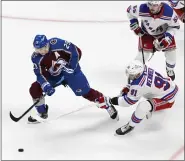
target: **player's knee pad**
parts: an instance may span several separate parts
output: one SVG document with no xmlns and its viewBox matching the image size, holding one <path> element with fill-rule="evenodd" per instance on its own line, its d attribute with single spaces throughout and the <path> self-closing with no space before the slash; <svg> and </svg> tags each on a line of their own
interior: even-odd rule
<svg viewBox="0 0 185 161">
<path fill-rule="evenodd" d="M 42 89 L 39 83 L 38 82 L 34 82 L 31 86 L 29 90 L 30 94 L 31 95 L 33 99 L 37 99 L 42 97 L 42 93 L 43 93 Z"/>
<path fill-rule="evenodd" d="M 153 108 L 152 104 L 147 100 L 148 101 L 143 101 L 138 104 L 136 111 L 140 111 L 146 114 L 149 112 L 152 112 Z"/>
<path fill-rule="evenodd" d="M 95 100 L 104 95 L 102 93 L 91 88 L 87 94 L 83 95 L 84 98 L 90 101 L 95 102 Z"/>
</svg>

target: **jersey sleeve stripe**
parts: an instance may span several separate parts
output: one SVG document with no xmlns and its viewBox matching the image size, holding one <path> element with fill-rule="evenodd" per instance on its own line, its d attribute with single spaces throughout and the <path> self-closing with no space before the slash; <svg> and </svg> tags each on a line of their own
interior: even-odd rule
<svg viewBox="0 0 185 161">
<path fill-rule="evenodd" d="M 39 64 L 38 62 L 40 76 L 47 82 L 47 80 L 44 76 L 42 72 L 42 70 L 40 64 L 43 58 L 43 57 L 39 60 Z"/>
<path fill-rule="evenodd" d="M 133 100 L 128 97 L 126 96 L 128 95 L 125 95 L 123 96 L 125 101 L 129 104 L 131 105 L 135 104 L 138 100 Z"/>
<path fill-rule="evenodd" d="M 143 86 L 144 83 L 146 79 L 146 76 L 144 76 L 139 83 L 139 86 Z"/>
</svg>

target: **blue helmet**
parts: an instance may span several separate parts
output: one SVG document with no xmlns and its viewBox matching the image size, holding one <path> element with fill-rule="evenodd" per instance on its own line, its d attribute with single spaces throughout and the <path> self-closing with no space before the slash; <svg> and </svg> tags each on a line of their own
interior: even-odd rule
<svg viewBox="0 0 185 161">
<path fill-rule="evenodd" d="M 45 35 L 36 35 L 34 39 L 33 44 L 34 48 L 38 49 L 43 47 L 47 45 L 48 41 Z"/>
</svg>

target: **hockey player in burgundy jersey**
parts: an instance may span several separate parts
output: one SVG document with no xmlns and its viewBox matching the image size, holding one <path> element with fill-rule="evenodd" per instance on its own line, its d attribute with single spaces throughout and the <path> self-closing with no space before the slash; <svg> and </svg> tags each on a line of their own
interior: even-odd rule
<svg viewBox="0 0 185 161">
<path fill-rule="evenodd" d="M 32 55 L 31 59 L 33 63 L 34 67 L 34 72 L 36 76 L 37 80 L 32 84 L 29 91 L 32 98 L 34 102 L 40 99 L 39 103 L 35 106 L 40 117 L 38 118 L 46 119 L 48 116 L 48 105 L 45 104 L 45 99 L 43 96 L 43 92 L 47 94 L 48 96 L 52 96 L 55 92 L 54 86 L 56 87 L 60 85 L 69 86 L 75 94 L 77 96 L 81 96 L 88 100 L 96 103 L 99 108 L 106 109 L 112 119 L 118 119 L 118 114 L 116 108 L 108 102 L 108 98 L 106 97 L 100 92 L 91 88 L 85 76 L 81 70 L 79 63 L 82 55 L 81 50 L 77 46 L 72 43 L 62 39 L 58 38 L 52 38 L 48 40 L 45 35 L 36 35 L 33 44 L 35 51 Z M 28 122 L 35 123 L 40 122 L 32 116 L 28 117 Z"/>
</svg>

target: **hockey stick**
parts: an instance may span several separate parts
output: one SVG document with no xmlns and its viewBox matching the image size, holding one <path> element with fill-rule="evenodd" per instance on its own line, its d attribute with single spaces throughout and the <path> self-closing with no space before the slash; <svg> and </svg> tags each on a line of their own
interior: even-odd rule
<svg viewBox="0 0 185 161">
<path fill-rule="evenodd" d="M 144 65 L 145 63 L 144 52 L 143 47 L 142 40 L 140 36 L 140 38 L 141 42 L 140 42 L 142 54 L 143 62 Z M 155 48 L 153 46 L 153 51 L 151 56 L 150 57 L 147 61 L 149 62 L 154 55 Z"/>
<path fill-rule="evenodd" d="M 28 109 L 19 117 L 18 118 L 14 116 L 13 115 L 11 112 L 10 110 L 10 118 L 15 122 L 17 122 L 27 114 L 32 108 L 40 102 L 40 99 L 38 100 Z M 45 93 L 42 98 L 44 98 L 46 95 L 46 93 Z"/>
<path fill-rule="evenodd" d="M 140 42 L 142 55 L 143 61 L 144 66 L 145 64 L 144 51 L 143 49 L 142 38 L 140 36 Z"/>
<path fill-rule="evenodd" d="M 13 115 L 11 112 L 10 110 L 10 117 L 13 121 L 17 122 L 27 114 L 32 108 L 40 102 L 41 98 L 38 100 L 28 109 L 19 117 L 18 118 L 14 116 Z M 47 95 L 45 92 L 42 98 L 43 98 Z M 57 84 L 52 87 L 54 88 L 58 85 Z"/>
<path fill-rule="evenodd" d="M 145 66 L 145 62 L 144 55 L 143 46 L 141 37 L 139 37 L 140 39 L 141 52 L 142 52 L 143 63 Z M 127 81 L 129 85 L 131 82 L 131 81 L 128 77 L 128 81 Z"/>
<path fill-rule="evenodd" d="M 149 62 L 151 59 L 154 55 L 154 53 L 152 53 L 152 54 L 148 60 Z"/>
</svg>

